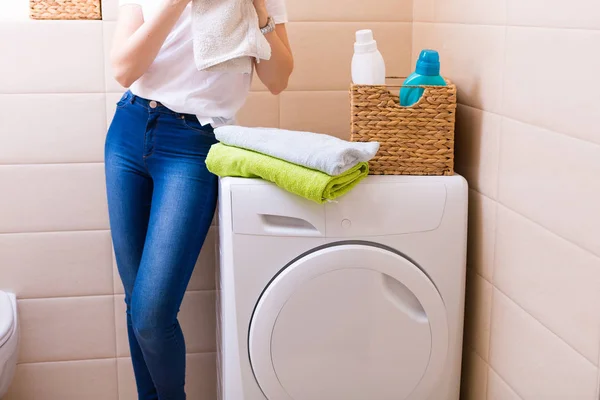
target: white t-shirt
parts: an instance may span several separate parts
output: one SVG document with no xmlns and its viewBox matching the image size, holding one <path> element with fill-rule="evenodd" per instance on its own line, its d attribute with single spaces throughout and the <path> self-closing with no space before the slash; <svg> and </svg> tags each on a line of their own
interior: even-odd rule
<svg viewBox="0 0 600 400">
<path fill-rule="evenodd" d="M 191 2 L 186 8 L 164 43 L 156 58 L 145 74 L 134 83 L 130 89 L 133 94 L 146 99 L 158 101 L 175 112 L 197 115 L 199 121 L 203 124 L 223 125 L 233 123 L 236 114 L 243 105 L 250 89 L 252 74 L 247 74 L 199 71 L 195 65 L 193 49 L 191 22 Z M 284 0 L 266 0 L 267 9 L 276 24 L 287 23 L 287 12 Z M 162 0 L 119 0 L 119 4 L 137 4 L 141 6 L 145 21 L 152 18 Z"/>
</svg>

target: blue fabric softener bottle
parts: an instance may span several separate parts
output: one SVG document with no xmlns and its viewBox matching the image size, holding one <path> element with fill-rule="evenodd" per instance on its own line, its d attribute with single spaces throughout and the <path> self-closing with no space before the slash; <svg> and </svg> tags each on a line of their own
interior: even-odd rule
<svg viewBox="0 0 600 400">
<path fill-rule="evenodd" d="M 438 51 L 425 49 L 421 51 L 419 58 L 416 64 L 416 70 L 405 81 L 402 85 L 415 86 L 423 85 L 428 86 L 446 86 L 446 82 L 440 74 L 440 63 Z M 402 87 L 400 91 L 400 104 L 403 106 L 411 106 L 418 102 L 424 92 L 425 88 L 415 87 Z"/>
</svg>

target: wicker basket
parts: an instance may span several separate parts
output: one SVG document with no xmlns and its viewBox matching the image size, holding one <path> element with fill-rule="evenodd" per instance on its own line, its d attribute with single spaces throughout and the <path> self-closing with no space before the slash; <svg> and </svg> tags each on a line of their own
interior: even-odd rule
<svg viewBox="0 0 600 400">
<path fill-rule="evenodd" d="M 398 86 L 380 86 L 351 85 L 352 130 L 351 140 L 357 142 L 379 141 L 381 145 L 380 150 L 370 164 L 370 174 L 379 175 L 452 175 L 454 166 L 454 133 L 457 96 L 455 85 L 448 80 L 448 86 L 423 86 L 425 91 L 419 102 L 410 107 L 399 106 Z M 391 87 L 396 87 L 393 93 L 389 91 Z"/>
<path fill-rule="evenodd" d="M 101 13 L 101 5 L 100 0 L 30 0 L 30 15 L 32 19 L 45 20 L 99 20 L 102 18 Z"/>
</svg>

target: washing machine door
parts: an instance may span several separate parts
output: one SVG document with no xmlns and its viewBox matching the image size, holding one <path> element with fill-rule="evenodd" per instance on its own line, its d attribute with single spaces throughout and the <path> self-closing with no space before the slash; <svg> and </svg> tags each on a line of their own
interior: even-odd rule
<svg viewBox="0 0 600 400">
<path fill-rule="evenodd" d="M 266 288 L 257 304 L 249 327 L 249 357 L 257 381 L 268 400 L 390 400 L 423 399 L 435 384 L 444 367 L 448 346 L 448 328 L 444 304 L 435 286 L 421 269 L 406 258 L 388 249 L 366 244 L 341 244 L 317 250 L 304 256 L 287 266 Z"/>
</svg>

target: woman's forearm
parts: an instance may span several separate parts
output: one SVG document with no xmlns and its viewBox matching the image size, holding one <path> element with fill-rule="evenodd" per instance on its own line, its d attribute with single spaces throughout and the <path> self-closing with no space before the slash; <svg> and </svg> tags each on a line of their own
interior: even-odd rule
<svg viewBox="0 0 600 400">
<path fill-rule="evenodd" d="M 160 9 L 151 20 L 144 21 L 140 7 L 135 5 L 125 6 L 121 12 L 128 14 L 117 25 L 111 58 L 112 66 L 116 80 L 124 87 L 128 87 L 145 73 L 153 62 L 166 39 L 190 0 L 163 0 Z"/>
<path fill-rule="evenodd" d="M 287 33 L 284 25 L 277 25 L 276 30 L 265 35 L 271 46 L 272 52 L 270 60 L 262 60 L 256 64 L 257 75 L 269 90 L 272 94 L 278 94 L 287 88 L 289 78 L 293 70 L 294 66 L 293 56 L 289 48 L 287 37 Z"/>
</svg>

